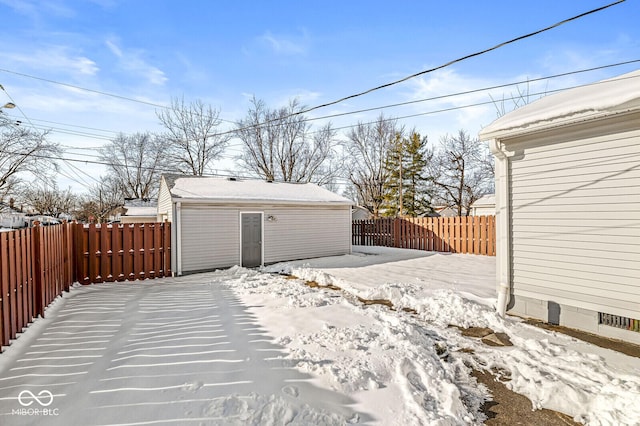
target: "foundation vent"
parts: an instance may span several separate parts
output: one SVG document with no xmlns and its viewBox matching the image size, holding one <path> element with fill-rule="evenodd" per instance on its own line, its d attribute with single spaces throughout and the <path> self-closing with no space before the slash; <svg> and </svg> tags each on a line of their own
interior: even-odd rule
<svg viewBox="0 0 640 426">
<path fill-rule="evenodd" d="M 632 331 L 640 332 L 640 320 L 609 314 L 599 313 L 599 323 L 609 326 Z"/>
</svg>

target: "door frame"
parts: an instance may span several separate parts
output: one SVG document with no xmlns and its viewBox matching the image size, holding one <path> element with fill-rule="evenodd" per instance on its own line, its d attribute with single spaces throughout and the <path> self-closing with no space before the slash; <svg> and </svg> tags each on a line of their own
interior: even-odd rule
<svg viewBox="0 0 640 426">
<path fill-rule="evenodd" d="M 239 253 L 240 265 L 242 268 L 243 260 L 242 254 L 243 256 L 242 223 L 242 214 L 260 214 L 261 219 L 261 255 L 260 266 L 264 266 L 264 245 L 265 247 L 264 238 L 264 211 L 239 211 Z"/>
</svg>

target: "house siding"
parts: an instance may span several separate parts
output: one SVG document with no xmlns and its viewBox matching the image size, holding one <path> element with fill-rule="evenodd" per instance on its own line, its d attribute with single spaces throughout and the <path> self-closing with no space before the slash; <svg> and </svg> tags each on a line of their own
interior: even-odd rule
<svg viewBox="0 0 640 426">
<path fill-rule="evenodd" d="M 228 208 L 218 208 L 209 206 L 181 204 L 181 239 L 180 244 L 183 273 L 210 270 L 217 268 L 227 267 L 239 264 L 239 224 L 238 209 Z"/>
<path fill-rule="evenodd" d="M 510 162 L 511 256 L 512 289 L 515 296 L 553 302 L 579 308 L 640 319 L 640 130 L 629 130 L 610 134 L 571 138 L 563 135 L 559 143 L 542 137 L 538 143 L 509 144 L 509 150 L 515 153 Z"/>
<path fill-rule="evenodd" d="M 350 206 L 331 207 L 272 206 L 259 204 L 242 206 L 197 204 L 198 205 L 181 204 L 181 246 L 182 272 L 188 273 L 238 265 L 240 261 L 240 212 L 264 212 L 263 237 L 264 263 L 273 263 L 281 261 L 345 254 L 351 253 L 351 217 Z M 276 220 L 270 221 L 266 219 L 272 215 Z"/>
<path fill-rule="evenodd" d="M 281 208 L 271 207 L 265 208 L 264 240 L 264 257 L 265 263 L 272 263 L 280 261 L 347 254 L 351 251 L 351 215 L 350 206 L 344 206 L 340 208 L 324 208 L 320 207 L 306 208 L 299 207 Z M 270 215 L 275 217 L 275 221 L 265 220 Z"/>
<path fill-rule="evenodd" d="M 157 222 L 157 217 L 155 216 L 121 216 L 121 223 L 150 223 Z"/>
<path fill-rule="evenodd" d="M 172 202 L 172 198 L 169 190 L 164 179 L 162 179 L 158 195 L 158 216 L 157 220 L 160 221 L 168 220 L 169 222 L 173 222 Z"/>
</svg>

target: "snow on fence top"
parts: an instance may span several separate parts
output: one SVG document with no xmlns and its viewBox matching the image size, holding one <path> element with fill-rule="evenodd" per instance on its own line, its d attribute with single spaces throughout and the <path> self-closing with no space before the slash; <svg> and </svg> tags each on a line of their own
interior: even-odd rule
<svg viewBox="0 0 640 426">
<path fill-rule="evenodd" d="M 176 177 L 174 185 L 170 190 L 172 197 L 177 197 L 185 199 L 208 201 L 235 202 L 288 202 L 300 204 L 330 203 L 340 205 L 353 205 L 352 201 L 311 183 L 294 183 L 272 182 L 262 180 L 244 179 L 233 179 L 209 177 Z"/>
<path fill-rule="evenodd" d="M 480 140 L 486 140 L 529 132 L 594 119 L 625 112 L 640 110 L 640 69 L 611 79 L 571 89 L 555 94 L 547 96 L 513 111 L 499 118 L 479 132 Z"/>
</svg>

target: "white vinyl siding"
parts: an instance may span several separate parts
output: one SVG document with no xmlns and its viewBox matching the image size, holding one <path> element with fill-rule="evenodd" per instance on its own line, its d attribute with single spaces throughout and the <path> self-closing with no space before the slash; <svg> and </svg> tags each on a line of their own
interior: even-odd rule
<svg viewBox="0 0 640 426">
<path fill-rule="evenodd" d="M 264 237 L 264 255 L 265 263 L 271 263 L 281 261 L 346 254 L 350 253 L 351 245 L 351 213 L 349 205 L 338 208 L 324 208 L 320 207 L 306 208 L 299 207 L 277 208 L 265 208 Z M 266 220 L 270 215 L 275 217 L 275 221 Z"/>
<path fill-rule="evenodd" d="M 640 318 L 640 131 L 635 130 L 600 136 L 566 140 L 556 143 L 540 143 L 533 146 L 509 147 L 516 153 L 511 160 L 510 185 L 513 294 L 633 318 Z"/>
<path fill-rule="evenodd" d="M 263 228 L 264 232 L 263 250 L 265 263 L 346 254 L 351 252 L 351 214 L 349 206 L 335 207 L 272 206 L 256 205 L 236 206 L 232 205 L 220 206 L 201 204 L 196 205 L 183 203 L 181 207 L 181 245 L 182 271 L 186 273 L 233 266 L 240 264 L 240 212 L 264 212 Z M 276 220 L 267 220 L 270 215 Z"/>
<path fill-rule="evenodd" d="M 239 223 L 238 210 L 181 204 L 181 249 L 182 269 L 183 273 L 208 270 L 232 266 L 239 264 Z"/>
<path fill-rule="evenodd" d="M 172 202 L 172 198 L 169 190 L 166 184 L 164 179 L 162 178 L 158 195 L 158 221 L 162 221 L 165 217 L 169 222 L 173 222 Z"/>
</svg>

